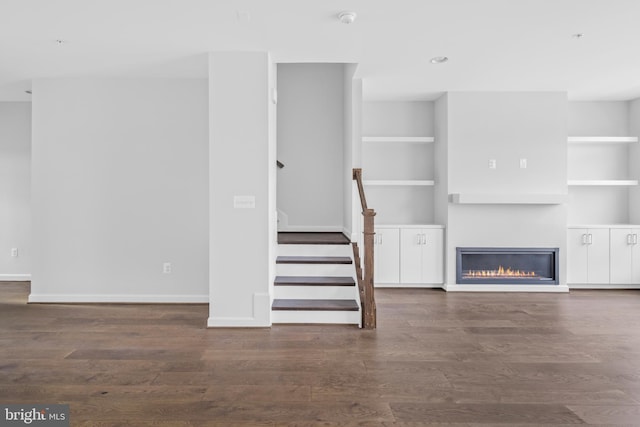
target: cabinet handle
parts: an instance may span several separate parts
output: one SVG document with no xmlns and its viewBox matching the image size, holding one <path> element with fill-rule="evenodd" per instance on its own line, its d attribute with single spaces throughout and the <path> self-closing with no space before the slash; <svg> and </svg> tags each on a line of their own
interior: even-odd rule
<svg viewBox="0 0 640 427">
<path fill-rule="evenodd" d="M 381 235 L 379 235 L 379 244 L 382 245 L 383 243 L 383 236 Z"/>
<path fill-rule="evenodd" d="M 588 244 L 587 235 L 588 234 L 582 234 L 582 244 L 584 245 Z"/>
<path fill-rule="evenodd" d="M 588 244 L 591 245 L 593 244 L 593 237 L 591 233 L 589 233 L 588 236 Z"/>
<path fill-rule="evenodd" d="M 633 239 L 632 234 L 627 234 L 627 245 L 629 245 L 633 244 Z"/>
<path fill-rule="evenodd" d="M 422 234 L 423 241 L 423 245 L 426 245 L 427 243 L 426 234 Z"/>
<path fill-rule="evenodd" d="M 633 244 L 636 245 L 638 244 L 638 236 L 637 234 L 633 234 Z"/>
</svg>

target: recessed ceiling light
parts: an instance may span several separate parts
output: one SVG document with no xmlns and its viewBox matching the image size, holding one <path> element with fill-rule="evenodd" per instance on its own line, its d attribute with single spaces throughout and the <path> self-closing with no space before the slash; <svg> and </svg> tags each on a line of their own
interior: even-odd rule
<svg viewBox="0 0 640 427">
<path fill-rule="evenodd" d="M 448 57 L 444 56 L 438 56 L 430 59 L 430 62 L 433 64 L 441 64 L 446 62 L 450 59 Z"/>
<path fill-rule="evenodd" d="M 344 11 L 340 13 L 339 12 L 338 17 L 341 22 L 345 24 L 349 24 L 353 23 L 356 19 L 358 15 L 354 12 L 350 11 Z"/>
<path fill-rule="evenodd" d="M 65 40 L 61 39 L 56 39 L 55 42 L 58 46 L 60 46 L 67 43 Z"/>
<path fill-rule="evenodd" d="M 584 37 L 584 33 L 576 33 L 571 36 L 574 38 L 579 39 L 583 37 Z"/>
</svg>

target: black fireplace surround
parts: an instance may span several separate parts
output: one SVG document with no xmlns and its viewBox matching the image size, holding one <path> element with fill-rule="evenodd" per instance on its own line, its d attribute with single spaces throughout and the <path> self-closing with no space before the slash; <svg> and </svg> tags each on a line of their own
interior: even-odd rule
<svg viewBox="0 0 640 427">
<path fill-rule="evenodd" d="M 557 285 L 559 281 L 559 275 L 558 248 L 502 248 L 480 247 L 457 247 L 456 252 L 456 283 L 461 284 L 528 284 Z"/>
</svg>

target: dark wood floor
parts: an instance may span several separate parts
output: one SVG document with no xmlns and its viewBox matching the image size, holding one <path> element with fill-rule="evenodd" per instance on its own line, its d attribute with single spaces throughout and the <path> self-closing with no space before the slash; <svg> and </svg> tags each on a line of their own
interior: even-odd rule
<svg viewBox="0 0 640 427">
<path fill-rule="evenodd" d="M 379 319 L 376 331 L 365 331 L 346 326 L 276 326 L 270 329 L 206 329 L 207 305 L 26 305 L 27 284 L 0 283 L 0 403 L 70 403 L 73 426 L 403 426 L 446 425 L 451 426 L 640 425 L 640 291 L 581 291 L 568 294 L 449 294 L 433 290 L 377 290 Z"/>
</svg>

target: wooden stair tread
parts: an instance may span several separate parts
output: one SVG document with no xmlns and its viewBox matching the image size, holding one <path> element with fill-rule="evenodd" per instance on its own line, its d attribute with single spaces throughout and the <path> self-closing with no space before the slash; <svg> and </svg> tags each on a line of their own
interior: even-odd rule
<svg viewBox="0 0 640 427">
<path fill-rule="evenodd" d="M 272 310 L 305 311 L 359 311 L 358 303 L 354 300 L 328 299 L 274 299 L 272 306 Z"/>
<path fill-rule="evenodd" d="M 278 232 L 278 244 L 294 244 L 317 245 L 323 244 L 324 245 L 342 245 L 351 244 L 350 239 L 340 232 Z"/>
<path fill-rule="evenodd" d="M 355 282 L 352 277 L 344 276 L 335 277 L 327 276 L 277 276 L 275 279 L 274 285 L 279 286 L 293 286 L 297 285 L 316 286 L 355 286 Z"/>
<path fill-rule="evenodd" d="M 352 260 L 350 257 L 336 256 L 279 256 L 275 259 L 277 264 L 352 264 Z"/>
</svg>

